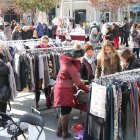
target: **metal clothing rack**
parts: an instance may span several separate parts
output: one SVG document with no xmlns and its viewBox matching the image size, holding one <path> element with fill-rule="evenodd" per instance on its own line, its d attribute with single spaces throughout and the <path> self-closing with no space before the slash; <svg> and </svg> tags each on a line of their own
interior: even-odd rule
<svg viewBox="0 0 140 140">
<path fill-rule="evenodd" d="M 10 43 L 8 44 L 13 43 L 18 43 L 29 42 L 40 41 L 40 39 L 29 39 L 25 40 L 15 40 L 5 41 L 3 42 L 7 44 Z"/>
<path fill-rule="evenodd" d="M 68 47 L 51 47 L 47 48 L 41 48 L 27 49 L 20 50 L 17 52 L 27 51 L 25 52 L 38 51 L 51 50 L 64 50 L 62 51 L 72 50 L 74 48 Z"/>
<path fill-rule="evenodd" d="M 110 84 L 113 80 L 125 81 L 123 82 L 131 81 L 133 82 L 139 79 L 140 79 L 140 68 L 137 69 L 129 70 L 121 72 L 116 73 L 114 74 L 103 76 L 98 79 L 95 79 L 95 81 L 92 81 L 98 84 L 105 85 L 106 87 L 106 84 Z M 88 130 L 89 117 L 88 119 L 89 116 L 90 118 L 90 114 L 88 113 L 87 113 L 87 121 L 86 124 L 87 122 L 86 130 Z M 87 134 L 85 136 L 84 140 L 86 140 L 86 136 L 88 135 L 88 131 Z M 103 128 L 103 135 L 104 133 L 104 129 L 106 128 Z M 138 139 L 140 139 L 139 136 Z M 90 127 L 89 128 L 90 130 Z"/>
<path fill-rule="evenodd" d="M 130 81 L 137 80 L 139 77 L 140 79 L 140 68 L 136 69 L 126 71 L 120 72 L 113 74 L 104 76 L 99 79 L 99 83 L 103 83 L 104 84 L 105 83 L 109 83 L 113 80 L 115 79 L 116 80 Z"/>
<path fill-rule="evenodd" d="M 58 51 L 63 52 L 71 51 L 74 49 L 71 47 L 52 47 L 48 48 L 41 48 L 27 49 L 18 51 L 18 53 L 22 52 L 21 53 L 23 52 L 28 53 L 44 52 L 48 53 L 46 52 L 52 52 L 50 51 L 55 52 L 60 52 Z M 38 109 L 33 106 L 31 106 L 31 108 L 32 112 L 36 113 L 41 114 L 41 111 L 47 110 L 49 109 L 48 108 L 44 107 L 45 108 Z M 56 117 L 58 117 L 60 109 L 59 107 L 57 111 L 56 114 L 57 112 Z M 52 109 L 56 110 L 56 108 L 49 108 L 50 109 Z"/>
<path fill-rule="evenodd" d="M 18 44 L 23 44 L 24 45 L 26 43 L 34 43 L 32 42 L 37 43 L 41 40 L 39 39 L 29 39 L 27 40 L 15 40 L 7 41 L 3 41 L 2 43 L 7 46 L 10 46 Z"/>
<path fill-rule="evenodd" d="M 108 78 L 113 78 L 119 76 L 122 76 L 128 74 L 132 74 L 130 75 L 140 73 L 140 68 L 137 69 L 129 70 L 121 72 L 116 72 L 118 73 L 108 75 L 101 77 L 101 79 Z M 120 78 L 122 77 L 118 77 Z M 139 74 L 139 76 L 140 76 L 140 75 Z"/>
</svg>

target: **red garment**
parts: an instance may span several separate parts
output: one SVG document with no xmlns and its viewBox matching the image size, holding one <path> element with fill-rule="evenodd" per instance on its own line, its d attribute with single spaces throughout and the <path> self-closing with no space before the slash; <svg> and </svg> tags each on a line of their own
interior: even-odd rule
<svg viewBox="0 0 140 140">
<path fill-rule="evenodd" d="M 119 49 L 119 37 L 114 37 L 114 47 L 117 49 Z"/>
<path fill-rule="evenodd" d="M 138 99 L 139 105 L 139 111 L 140 109 L 140 94 L 139 97 L 139 101 Z"/>
<path fill-rule="evenodd" d="M 43 46 L 41 43 L 39 46 L 39 48 L 48 48 L 48 44 L 47 46 Z"/>
<path fill-rule="evenodd" d="M 140 111 L 140 93 L 138 95 L 138 99 L 139 109 Z M 140 84 L 138 81 L 137 84 L 140 92 Z"/>
<path fill-rule="evenodd" d="M 75 59 L 69 57 L 65 55 L 62 55 L 60 58 L 60 69 L 56 80 L 56 84 L 54 88 L 54 105 L 55 107 L 60 106 L 68 106 L 76 108 L 77 107 L 74 101 L 74 94 L 75 94 L 77 90 L 76 91 L 76 86 L 80 89 L 81 89 L 87 93 L 89 92 L 89 89 L 81 82 L 80 77 L 78 73 L 78 71 L 80 67 L 80 63 Z"/>
</svg>

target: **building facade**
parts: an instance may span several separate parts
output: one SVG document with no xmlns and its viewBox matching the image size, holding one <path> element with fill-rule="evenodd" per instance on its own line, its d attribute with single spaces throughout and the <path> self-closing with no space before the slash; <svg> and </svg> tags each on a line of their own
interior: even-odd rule
<svg viewBox="0 0 140 140">
<path fill-rule="evenodd" d="M 37 14 L 36 18 L 41 17 L 47 22 L 51 23 L 52 19 L 55 17 L 63 16 L 68 17 L 75 19 L 76 24 L 80 24 L 81 25 L 85 22 L 101 22 L 101 20 L 112 22 L 112 13 L 110 12 L 101 12 L 93 7 L 94 6 L 91 6 L 90 0 L 61 0 L 61 2 L 54 8 L 49 10 L 46 15 L 45 18 L 41 15 L 43 14 Z M 115 17 L 114 21 L 122 21 L 124 17 L 127 17 L 135 21 L 139 21 L 140 23 L 140 0 L 130 0 L 132 1 L 136 1 L 137 3 L 136 5 L 132 5 L 121 9 L 118 9 L 118 13 L 117 11 Z M 13 12 L 15 11 L 10 10 L 4 13 L 3 13 L 0 8 L 0 14 L 2 18 L 3 16 L 4 21 L 9 21 L 9 22 L 14 19 L 17 21 L 20 21 L 20 18 L 25 19 L 28 23 L 29 25 L 31 22 L 31 15 L 32 14 L 28 13 L 21 15 L 20 16 L 15 13 Z M 10 0 L 4 0 L 8 3 L 10 3 Z M 37 21 L 39 19 L 33 19 Z"/>
<path fill-rule="evenodd" d="M 91 4 L 89 0 L 62 0 L 59 5 L 56 6 L 56 16 L 64 16 L 74 18 L 76 23 L 82 25 L 82 23 L 86 21 L 87 22 L 91 22 L 95 21 L 97 22 L 101 22 L 101 20 L 106 20 L 104 21 L 112 22 L 112 13 L 110 12 L 101 12 L 93 7 L 92 8 Z M 118 13 L 117 11 L 115 17 L 114 21 L 122 21 L 124 17 L 128 17 L 130 19 L 134 19 L 132 20 L 139 21 L 140 23 L 140 0 L 135 0 L 137 3 L 136 5 L 132 5 L 121 9 L 118 9 Z"/>
</svg>

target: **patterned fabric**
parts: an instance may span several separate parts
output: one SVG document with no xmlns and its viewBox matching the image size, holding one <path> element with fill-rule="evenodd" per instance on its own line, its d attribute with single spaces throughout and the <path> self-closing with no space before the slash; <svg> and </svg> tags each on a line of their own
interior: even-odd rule
<svg viewBox="0 0 140 140">
<path fill-rule="evenodd" d="M 118 136 L 118 107 L 119 109 L 118 104 L 118 94 L 116 90 L 116 86 L 114 85 L 112 86 L 113 88 L 114 102 L 114 140 L 117 140 Z"/>
</svg>

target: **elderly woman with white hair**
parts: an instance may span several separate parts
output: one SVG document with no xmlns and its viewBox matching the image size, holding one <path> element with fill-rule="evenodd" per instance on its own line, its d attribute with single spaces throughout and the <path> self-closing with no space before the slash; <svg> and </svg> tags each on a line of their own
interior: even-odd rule
<svg viewBox="0 0 140 140">
<path fill-rule="evenodd" d="M 101 38 L 101 34 L 102 33 L 98 32 L 97 28 L 93 28 L 89 37 L 89 41 L 94 45 L 94 48 L 100 48 L 101 47 L 100 42 Z"/>
</svg>

